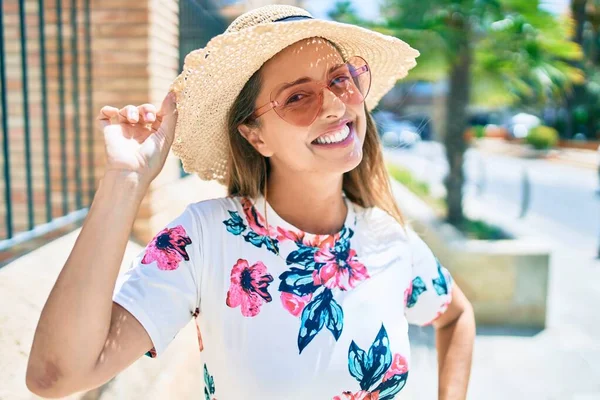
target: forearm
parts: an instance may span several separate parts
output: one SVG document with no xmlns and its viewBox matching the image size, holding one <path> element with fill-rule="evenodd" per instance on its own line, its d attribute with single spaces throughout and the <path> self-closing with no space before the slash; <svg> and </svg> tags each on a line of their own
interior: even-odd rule
<svg viewBox="0 0 600 400">
<path fill-rule="evenodd" d="M 438 358 L 438 373 L 439 377 L 438 394 L 439 400 L 465 400 L 470 376 L 472 356 L 475 336 L 475 323 L 472 308 L 469 307 L 463 311 L 461 315 L 453 322 L 436 330 L 436 343 Z"/>
<path fill-rule="evenodd" d="M 76 376 L 90 370 L 94 366 L 103 347 L 110 327 L 112 304 L 112 294 L 132 225 L 145 191 L 135 180 L 114 174 L 107 174 L 102 181 L 78 238 L 54 286 L 42 311 L 32 346 L 28 369 L 28 376 L 35 376 L 43 385 L 54 386 L 56 381 L 66 376 Z"/>
</svg>

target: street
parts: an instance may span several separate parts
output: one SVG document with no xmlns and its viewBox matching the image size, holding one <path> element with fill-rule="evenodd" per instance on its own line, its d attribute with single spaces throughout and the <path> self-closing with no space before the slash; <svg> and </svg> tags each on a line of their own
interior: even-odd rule
<svg viewBox="0 0 600 400">
<path fill-rule="evenodd" d="M 539 233 L 540 237 L 559 239 L 562 245 L 595 255 L 600 239 L 600 196 L 596 193 L 600 186 L 596 171 L 568 166 L 543 160 L 524 159 L 488 154 L 470 148 L 465 157 L 465 207 L 469 213 L 469 207 L 480 202 L 504 219 L 517 219 L 521 211 L 524 173 L 528 175 L 530 186 L 530 202 L 527 214 L 523 220 Z M 442 180 L 448 170 L 442 145 L 434 142 L 423 142 L 409 150 L 387 150 L 386 155 L 388 159 L 401 164 L 410 169 L 418 179 L 429 183 L 433 191 L 439 193 L 444 191 Z"/>
<path fill-rule="evenodd" d="M 579 168 L 544 160 L 516 158 L 491 154 L 471 149 L 466 153 L 465 166 L 466 182 L 464 204 L 465 213 L 471 218 L 479 218 L 498 225 L 520 236 L 526 236 L 545 241 L 552 250 L 551 257 L 547 323 L 547 328 L 539 333 L 509 328 L 479 329 L 475 349 L 469 399 L 494 399 L 579 400 L 600 398 L 600 314 L 595 306 L 600 303 L 600 261 L 596 258 L 600 237 L 600 197 L 597 193 L 599 184 L 596 170 Z M 386 159 L 406 166 L 420 180 L 428 182 L 434 194 L 441 195 L 445 192 L 442 181 L 447 171 L 443 148 L 439 143 L 425 142 L 411 149 L 387 149 Z M 414 334 L 423 338 L 427 349 L 417 347 L 418 377 L 426 377 L 433 367 L 435 360 L 432 356 L 433 342 L 422 329 L 415 329 Z M 526 214 L 521 219 L 524 172 L 529 182 L 529 206 Z"/>
</svg>

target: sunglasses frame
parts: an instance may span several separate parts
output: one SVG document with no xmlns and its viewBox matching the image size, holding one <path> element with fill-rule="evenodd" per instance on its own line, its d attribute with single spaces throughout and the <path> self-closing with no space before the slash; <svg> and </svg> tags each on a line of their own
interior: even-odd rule
<svg viewBox="0 0 600 400">
<path fill-rule="evenodd" d="M 279 104 L 277 101 L 272 100 L 268 103 L 255 109 L 255 110 L 251 116 L 252 119 L 256 119 L 268 112 L 275 109 Z M 354 78 L 366 72 L 371 73 L 371 69 L 369 65 L 365 59 L 359 56 L 354 56 L 347 59 L 350 60 L 357 58 L 361 59 L 365 64 L 351 72 L 352 77 Z M 318 111 L 315 115 L 315 120 L 318 115 L 321 109 L 322 105 L 322 101 L 323 97 L 322 92 L 324 88 L 328 89 L 337 96 L 329 87 L 329 83 L 320 82 L 320 86 L 319 97 L 321 103 Z M 362 101 L 364 102 L 370 90 L 371 83 L 372 79 L 369 79 L 369 86 L 367 89 Z M 346 63 L 340 65 L 348 64 L 349 61 L 344 62 Z M 279 117 L 285 120 L 285 119 L 278 114 Z M 314 118 L 312 122 L 310 123 L 314 122 Z"/>
</svg>

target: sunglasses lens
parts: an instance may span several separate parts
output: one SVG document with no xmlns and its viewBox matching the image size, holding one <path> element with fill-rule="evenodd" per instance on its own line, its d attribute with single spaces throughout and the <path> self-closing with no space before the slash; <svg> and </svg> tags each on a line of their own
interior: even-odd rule
<svg viewBox="0 0 600 400">
<path fill-rule="evenodd" d="M 354 89 L 358 89 L 360 93 L 361 97 L 359 103 L 364 101 L 369 92 L 371 83 L 371 73 L 370 68 L 364 59 L 356 56 L 351 58 L 347 64 L 351 75 L 353 77 Z M 358 100 L 358 96 L 354 99 Z"/>
<path fill-rule="evenodd" d="M 271 99 L 277 105 L 273 108 L 281 118 L 290 123 L 299 126 L 308 126 L 315 120 L 321 109 L 323 98 L 324 85 L 320 82 L 313 81 L 275 90 L 271 95 Z M 365 60 L 360 57 L 353 57 L 345 64 L 341 65 L 330 73 L 328 80 L 328 89 L 346 104 L 355 105 L 363 102 L 369 91 L 371 82 L 371 71 Z"/>
<path fill-rule="evenodd" d="M 310 82 L 293 86 L 280 91 L 274 99 L 277 105 L 274 109 L 281 118 L 292 124 L 299 126 L 308 126 L 313 122 L 321 107 L 322 101 L 322 86 L 314 82 Z"/>
</svg>

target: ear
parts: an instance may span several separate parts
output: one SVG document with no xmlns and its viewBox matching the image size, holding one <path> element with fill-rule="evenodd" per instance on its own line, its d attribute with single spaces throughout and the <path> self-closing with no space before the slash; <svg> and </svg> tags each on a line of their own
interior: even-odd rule
<svg viewBox="0 0 600 400">
<path fill-rule="evenodd" d="M 246 124 L 242 124 L 238 126 L 239 133 L 262 155 L 265 157 L 270 157 L 273 153 L 263 139 L 261 133 L 260 129 L 256 127 L 252 127 Z"/>
</svg>

